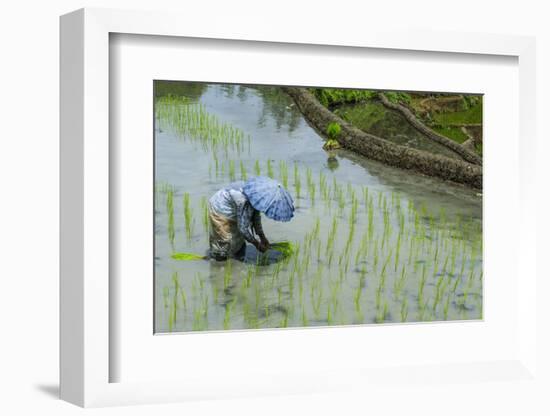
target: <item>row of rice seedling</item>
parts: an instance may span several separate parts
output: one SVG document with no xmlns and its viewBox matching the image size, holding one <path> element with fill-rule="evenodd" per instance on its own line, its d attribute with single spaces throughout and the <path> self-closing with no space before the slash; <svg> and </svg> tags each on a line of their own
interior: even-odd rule
<svg viewBox="0 0 550 416">
<path fill-rule="evenodd" d="M 226 156 L 231 150 L 241 154 L 245 149 L 245 145 L 250 146 L 251 137 L 245 134 L 243 130 L 236 127 L 229 123 L 221 121 L 216 115 L 208 113 L 206 107 L 200 103 L 193 103 L 184 97 L 165 96 L 156 99 L 155 105 L 156 119 L 160 129 L 168 128 L 181 138 L 192 140 L 200 144 L 204 151 L 217 153 L 222 150 Z"/>
</svg>

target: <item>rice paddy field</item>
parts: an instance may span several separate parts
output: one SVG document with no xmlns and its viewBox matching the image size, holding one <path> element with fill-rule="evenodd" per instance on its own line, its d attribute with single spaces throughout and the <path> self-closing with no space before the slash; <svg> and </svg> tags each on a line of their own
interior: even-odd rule
<svg viewBox="0 0 550 416">
<path fill-rule="evenodd" d="M 220 84 L 164 83 L 155 103 L 155 325 L 156 333 L 177 332 L 346 325 L 481 319 L 483 303 L 482 244 L 482 197 L 474 191 L 379 164 L 344 150 L 327 153 L 322 148 L 323 140 L 305 121 L 291 100 L 276 87 L 252 87 Z M 290 242 L 283 252 L 274 250 L 262 255 L 248 244 L 244 261 L 230 260 L 223 262 L 205 259 L 208 248 L 208 197 L 231 182 L 255 175 L 270 176 L 280 181 L 293 195 L 296 211 L 292 222 L 280 223 L 262 217 L 264 230 L 271 243 Z M 410 127 L 392 113 L 392 134 L 406 134 Z M 383 108 L 377 108 L 377 119 L 384 120 Z M 195 253 L 195 258 L 189 259 L 181 253 Z"/>
</svg>

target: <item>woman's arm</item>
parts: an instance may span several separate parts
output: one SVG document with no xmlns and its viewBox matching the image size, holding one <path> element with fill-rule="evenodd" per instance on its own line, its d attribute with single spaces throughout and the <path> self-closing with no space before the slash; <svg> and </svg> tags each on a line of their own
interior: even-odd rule
<svg viewBox="0 0 550 416">
<path fill-rule="evenodd" d="M 257 241 L 252 232 L 255 210 L 241 192 L 232 190 L 230 193 L 235 203 L 237 224 L 239 230 L 246 241 L 255 246 L 258 250 L 263 252 L 267 250 L 268 245 L 263 242 Z"/>
<path fill-rule="evenodd" d="M 254 231 L 258 237 L 259 237 L 261 242 L 265 245 L 269 246 L 269 242 L 264 233 L 261 221 L 261 215 L 259 211 L 255 210 L 252 218 L 252 222 Z"/>
<path fill-rule="evenodd" d="M 242 234 L 244 236 L 245 240 L 254 245 L 257 245 L 258 242 L 252 233 L 252 226 L 253 208 L 248 204 L 243 204 L 238 206 L 237 211 L 237 223 L 239 230 Z"/>
</svg>

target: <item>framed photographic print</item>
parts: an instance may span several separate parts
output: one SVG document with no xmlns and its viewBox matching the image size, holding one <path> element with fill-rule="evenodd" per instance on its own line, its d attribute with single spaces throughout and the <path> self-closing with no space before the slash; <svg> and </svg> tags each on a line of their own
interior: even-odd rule
<svg viewBox="0 0 550 416">
<path fill-rule="evenodd" d="M 61 337 L 61 396 L 81 406 L 147 403 L 213 398 L 370 389 L 385 394 L 380 382 L 405 391 L 413 382 L 428 390 L 431 384 L 461 380 L 472 386 L 506 382 L 511 386 L 526 380 L 534 383 L 536 338 L 533 244 L 529 178 L 532 173 L 534 66 L 533 39 L 473 34 L 426 36 L 421 32 L 370 31 L 326 39 L 321 32 L 310 32 L 307 39 L 292 31 L 282 34 L 273 26 L 238 37 L 222 24 L 210 31 L 197 23 L 182 27 L 177 15 L 88 9 L 61 17 L 61 182 L 62 186 Z"/>
<path fill-rule="evenodd" d="M 194 331 L 348 325 L 372 323 L 481 319 L 483 302 L 482 267 L 482 95 L 269 86 L 154 80 L 155 117 L 155 333 Z"/>
</svg>

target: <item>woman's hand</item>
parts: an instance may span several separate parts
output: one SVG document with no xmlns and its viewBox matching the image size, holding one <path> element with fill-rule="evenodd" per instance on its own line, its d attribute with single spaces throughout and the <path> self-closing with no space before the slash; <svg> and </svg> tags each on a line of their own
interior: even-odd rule
<svg viewBox="0 0 550 416">
<path fill-rule="evenodd" d="M 269 244 L 266 239 L 266 241 L 264 241 L 256 242 L 255 246 L 257 249 L 259 251 L 263 253 L 266 252 L 269 248 Z"/>
<path fill-rule="evenodd" d="M 261 236 L 260 238 L 261 244 L 262 244 L 268 248 L 270 247 L 270 243 L 265 236 Z"/>
</svg>

